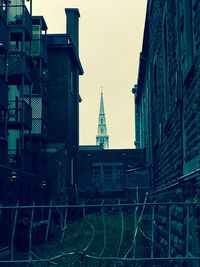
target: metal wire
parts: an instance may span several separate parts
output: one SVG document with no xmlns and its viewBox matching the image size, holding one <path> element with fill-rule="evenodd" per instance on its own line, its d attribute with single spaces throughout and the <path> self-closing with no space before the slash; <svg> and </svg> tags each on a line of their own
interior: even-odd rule
<svg viewBox="0 0 200 267">
<path fill-rule="evenodd" d="M 86 249 L 87 251 L 88 249 L 92 243 L 95 235 L 95 229 L 93 225 L 91 225 L 93 224 L 88 221 L 90 220 L 87 220 L 86 215 L 85 209 L 83 204 L 83 213 L 84 219 L 89 226 L 90 226 L 92 230 L 92 234 L 91 238 L 86 246 L 83 250 L 85 253 Z"/>
<path fill-rule="evenodd" d="M 148 192 L 146 194 L 142 208 L 142 210 L 138 220 L 134 235 L 132 244 L 131 246 L 125 255 L 124 258 L 127 258 L 128 255 L 134 247 L 135 244 L 138 231 L 139 225 L 142 219 L 146 203 L 147 202 Z M 136 210 L 137 212 L 137 207 Z"/>
<path fill-rule="evenodd" d="M 68 210 L 66 207 L 65 211 L 64 220 L 61 220 L 61 228 L 62 234 L 59 247 L 61 248 L 63 244 L 65 236 L 65 233 L 68 227 L 67 223 L 65 222 L 67 222 Z"/>
<path fill-rule="evenodd" d="M 36 210 L 32 209 L 31 219 L 30 223 L 29 238 L 29 259 L 32 259 L 31 253 L 32 249 L 32 230 L 33 226 L 34 212 Z M 33 201 L 33 207 L 35 203 Z"/>
<path fill-rule="evenodd" d="M 128 261 L 135 262 L 135 264 L 140 261 L 175 260 L 173 261 L 190 260 L 199 260 L 200 256 L 191 254 L 192 249 L 189 245 L 189 235 L 191 230 L 189 226 L 191 216 L 193 216 L 190 212 L 194 210 L 189 207 L 193 207 L 195 203 L 172 202 L 166 203 L 162 203 L 162 206 L 169 207 L 169 214 L 168 218 L 170 226 L 168 230 L 171 239 L 171 216 L 172 212 L 171 207 L 177 206 L 178 207 L 186 207 L 186 217 L 183 221 L 187 231 L 187 236 L 183 236 L 186 247 L 186 252 L 184 256 L 177 257 L 171 256 L 171 240 L 169 243 L 167 257 L 154 257 L 153 251 L 154 237 L 155 211 L 155 207 L 160 205 L 160 203 L 147 203 L 148 196 L 147 192 L 143 203 L 130 203 L 130 205 L 118 202 L 117 204 L 105 204 L 103 200 L 101 204 L 95 205 L 87 205 L 83 204 L 74 206 L 66 204 L 66 205 L 55 206 L 51 200 L 49 206 L 35 206 L 35 202 L 30 206 L 19 206 L 18 202 L 16 206 L 11 207 L 9 205 L 7 210 L 11 211 L 11 215 L 15 212 L 14 216 L 11 216 L 11 225 L 12 225 L 10 249 L 12 258 L 4 260 L 0 259 L 0 263 L 33 263 L 42 262 L 46 264 L 50 263 L 56 266 L 58 260 L 68 257 L 75 256 L 79 258 L 80 266 L 84 258 L 93 259 L 99 261 Z M 67 230 L 68 208 L 70 207 L 77 208 L 81 208 L 83 212 L 83 220 L 89 225 L 92 234 L 86 246 L 78 252 L 73 251 L 67 252 L 64 251 L 62 245 L 65 239 L 65 234 Z M 106 228 L 105 215 L 105 208 L 114 207 L 120 208 L 119 209 L 121 220 L 121 227 L 120 240 L 116 257 L 102 256 L 107 248 L 107 237 L 109 233 Z M 28 258 L 18 259 L 15 257 L 14 242 L 18 217 L 18 211 L 23 209 L 29 212 L 30 224 L 30 228 L 28 232 L 29 238 L 29 245 Z M 101 217 L 103 225 L 102 233 L 103 237 L 103 246 L 99 256 L 95 256 L 91 253 L 87 253 L 91 245 L 94 240 L 96 231 L 94 226 L 88 218 L 85 210 L 89 207 L 101 207 Z M 45 252 L 43 256 L 40 256 L 33 252 L 33 230 L 36 211 L 36 207 L 39 211 L 41 209 L 47 212 L 42 213 L 42 222 L 47 221 L 45 236 L 44 240 Z M 135 225 L 132 244 L 126 253 L 124 257 L 119 257 L 122 246 L 125 231 L 124 218 L 124 212 L 123 207 L 128 207 L 134 207 Z M 48 246 L 50 231 L 50 227 L 54 222 L 52 214 L 52 210 L 56 210 L 59 215 L 61 234 L 59 241 L 59 245 L 58 248 L 62 249 L 62 253 L 59 249 L 56 255 L 51 255 L 50 251 L 48 251 Z M 134 251 L 134 257 L 130 257 L 130 252 L 134 249 L 136 244 L 138 231 L 148 240 L 151 241 L 151 257 L 144 257 L 138 258 Z M 144 232 L 141 226 L 142 219 L 144 218 L 144 212 L 150 212 L 146 208 L 147 206 L 152 208 L 151 210 L 152 214 L 151 223 L 151 236 Z M 1 213 L 6 207 L 0 205 L 0 219 L 2 218 Z M 139 217 L 138 216 L 139 207 L 141 207 Z"/>
<path fill-rule="evenodd" d="M 11 243 L 11 261 L 13 261 L 14 257 L 14 241 L 16 226 L 18 211 L 17 206 L 18 208 L 19 203 L 20 202 L 18 202 L 16 207 L 14 219 L 14 222 L 12 230 Z M 12 222 L 12 209 L 11 211 L 11 224 Z"/>
<path fill-rule="evenodd" d="M 152 237 L 146 236 L 148 235 L 144 233 L 140 226 L 139 225 L 139 230 L 143 236 L 149 240 L 150 241 L 152 241 Z"/>
<path fill-rule="evenodd" d="M 101 258 L 106 248 L 107 242 L 107 237 L 106 233 L 107 234 L 106 230 L 105 217 L 104 208 L 102 208 L 101 211 L 103 226 L 103 248 L 99 256 Z M 102 206 L 104 203 L 104 199 L 102 202 Z"/>
<path fill-rule="evenodd" d="M 119 257 L 119 255 L 121 248 L 124 236 L 124 216 L 123 211 L 121 206 L 120 208 L 121 222 L 121 234 L 120 241 L 117 253 L 117 257 Z M 120 201 L 119 199 L 119 203 L 120 205 Z"/>
<path fill-rule="evenodd" d="M 67 205 L 69 204 L 63 205 L 58 205 L 53 204 L 49 205 L 34 205 L 36 206 L 30 205 L 22 205 L 17 207 L 19 209 L 29 209 L 33 208 L 35 209 L 42 208 L 46 209 L 53 208 L 57 209 L 60 208 L 83 208 L 83 204 L 75 205 Z M 137 203 L 133 202 L 135 203 L 120 203 L 122 204 L 117 203 L 105 204 L 107 203 L 101 204 L 89 204 L 85 205 L 84 203 L 84 208 L 95 208 L 100 207 L 98 208 L 105 207 L 131 207 L 142 206 L 145 204 L 143 203 Z M 161 205 L 168 206 L 174 205 L 179 206 L 196 206 L 200 203 L 194 202 L 147 202 L 146 201 L 145 206 L 157 206 Z M 16 206 L 16 205 L 12 206 L 0 206 L 0 209 L 12 209 L 16 208 Z"/>
</svg>

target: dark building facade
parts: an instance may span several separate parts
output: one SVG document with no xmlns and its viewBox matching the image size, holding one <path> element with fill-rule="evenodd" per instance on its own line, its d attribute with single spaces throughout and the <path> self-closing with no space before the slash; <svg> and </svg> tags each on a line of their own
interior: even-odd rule
<svg viewBox="0 0 200 267">
<path fill-rule="evenodd" d="M 20 199 L 24 204 L 26 201 L 27 187 L 32 201 L 34 201 L 35 193 L 46 178 L 45 168 L 42 162 L 41 152 L 45 152 L 45 145 L 40 145 L 42 138 L 41 128 L 44 128 L 45 122 L 45 117 L 40 109 L 44 102 L 44 94 L 46 86 L 46 82 L 43 76 L 43 72 L 47 69 L 47 50 L 45 41 L 46 35 L 41 35 L 48 29 L 43 17 L 37 17 L 33 18 L 29 10 L 31 10 L 31 5 L 27 8 L 24 1 L 16 1 L 0 1 L 0 86 L 0 168 L 0 182 L 1 186 L 0 201 L 8 203 L 9 194 L 13 194 L 15 202 Z M 10 186 L 10 178 L 14 172 L 16 179 L 12 180 L 12 191 Z M 40 114 L 40 121 L 43 116 L 43 122 L 38 122 L 36 114 Z M 12 192 L 6 192 L 9 187 Z"/>
<path fill-rule="evenodd" d="M 156 0 L 148 0 L 142 50 L 140 56 L 140 60 L 137 85 L 132 89 L 135 96 L 136 134 L 136 139 L 135 144 L 137 148 L 146 149 L 146 162 L 151 170 L 152 195 L 156 200 L 161 202 L 172 201 L 193 201 L 196 193 L 196 182 L 199 175 L 199 145 L 200 141 L 199 128 L 199 124 L 200 60 L 200 37 L 199 32 L 200 10 L 200 1 L 196 0 L 164 0 L 160 1 Z M 185 209 L 178 207 L 173 209 L 171 240 L 171 255 L 184 255 L 186 248 L 185 244 L 182 238 L 186 230 L 185 225 Z M 164 252 L 169 244 L 166 234 L 169 225 L 166 223 L 168 214 L 165 208 L 159 207 L 158 211 L 157 240 Z M 195 228 L 195 218 L 193 218 L 191 228 L 187 233 L 189 245 L 198 251 L 198 234 Z M 199 262 L 195 261 L 190 263 L 182 262 L 181 265 L 172 263 L 172 266 L 199 266 Z M 195 255 L 195 251 L 190 251 L 192 255 Z"/>
<path fill-rule="evenodd" d="M 62 155 L 63 148 L 66 161 L 65 178 L 67 184 L 74 185 L 77 178 L 77 169 L 79 138 L 79 104 L 80 100 L 79 91 L 79 83 L 78 76 L 84 73 L 78 55 L 78 21 L 80 15 L 78 9 L 66 9 L 67 21 L 67 34 L 53 35 L 47 35 L 47 26 L 43 16 L 32 16 L 32 1 L 29 2 L 30 6 L 27 7 L 24 0 L 14 0 L 10 1 L 0 1 L 0 175 L 0 182 L 1 186 L 0 193 L 0 202 L 8 202 L 6 190 L 9 186 L 12 173 L 17 177 L 12 184 L 12 191 L 16 202 L 18 198 L 25 201 L 27 192 L 27 188 L 29 188 L 29 195 L 33 201 L 40 186 L 51 184 L 48 175 L 47 161 L 52 157 L 46 154 L 48 145 L 48 151 L 56 151 L 60 149 Z M 56 171 L 58 166 L 54 164 Z"/>
<path fill-rule="evenodd" d="M 65 9 L 67 19 L 67 34 L 50 34 L 47 36 L 48 54 L 48 69 L 49 75 L 47 95 L 48 106 L 47 119 L 47 133 L 48 152 L 56 152 L 56 156 L 60 152 L 63 156 L 60 155 L 63 160 L 63 164 L 66 160 L 65 172 L 58 176 L 63 181 L 57 182 L 63 184 L 62 189 L 63 201 L 66 200 L 68 193 L 68 188 L 74 191 L 75 184 L 77 187 L 78 167 L 79 130 L 79 104 L 80 100 L 79 91 L 79 75 L 83 75 L 83 70 L 79 59 L 78 24 L 80 15 L 78 9 L 69 8 Z M 60 187 L 55 185 L 55 194 L 61 196 Z M 60 159 L 57 164 L 61 164 Z"/>
<path fill-rule="evenodd" d="M 49 203 L 50 198 L 47 180 L 47 174 L 42 155 L 45 151 L 45 138 L 43 138 L 41 129 L 45 127 L 45 116 L 41 106 L 45 107 L 44 93 L 46 90 L 46 79 L 43 71 L 47 69 L 47 49 L 45 40 L 47 27 L 43 17 L 33 17 L 31 13 L 31 0 L 30 6 L 26 6 L 24 0 L 18 1 L 13 0 L 11 1 L 0 1 L 0 205 L 28 205 Z M 6 246 L 10 246 L 12 221 L 9 211 L 1 210 L 0 231 L 0 248 Z M 17 228 L 21 217 L 22 218 L 28 217 L 20 214 L 16 222 Z"/>
<path fill-rule="evenodd" d="M 2 34 L 1 32 L 0 39 L 0 152 L 1 150 L 0 157 L 0 164 L 5 163 L 7 160 L 8 153 L 7 152 L 7 135 L 6 116 L 8 108 L 8 90 L 6 72 L 6 60 L 8 51 L 9 39 L 9 33 L 5 14 L 3 10 L 3 4 L 4 3 L 0 2 L 1 7 L 0 8 L 0 27 Z"/>
<path fill-rule="evenodd" d="M 138 149 L 106 149 L 104 150 L 101 146 L 91 147 L 88 148 L 83 146 L 84 147 L 80 147 L 79 156 L 79 181 L 78 186 L 81 198 L 89 199 L 93 200 L 97 198 L 102 199 L 102 198 L 109 199 L 120 199 L 127 200 L 130 195 L 132 202 L 134 198 L 130 191 L 135 192 L 137 187 L 142 188 L 141 190 L 149 190 L 149 171 L 145 167 L 145 151 Z"/>
<path fill-rule="evenodd" d="M 155 190 L 165 185 L 173 183 L 177 178 L 190 173 L 199 168 L 199 154 L 198 113 L 198 94 L 200 89 L 199 84 L 199 26 L 199 1 L 184 1 L 148 1 L 148 5 L 145 26 L 142 51 L 140 57 L 140 63 L 138 77 L 138 82 L 133 91 L 135 95 L 136 123 L 136 148 L 146 148 L 146 158 L 147 162 L 153 169 L 152 184 Z"/>
<path fill-rule="evenodd" d="M 78 27 L 79 11 L 75 9 L 65 9 L 68 17 L 67 34 L 53 35 L 47 35 L 47 26 L 43 16 L 32 16 L 32 1 L 29 1 L 30 6 L 26 6 L 25 0 L 0 1 L 0 205 L 33 205 L 48 204 L 51 198 L 58 202 L 69 197 L 69 188 L 72 188 L 70 194 L 75 195 L 77 180 L 77 171 L 79 136 L 79 83 L 78 76 L 84 73 L 78 55 Z M 11 243 L 11 235 L 10 230 L 13 223 L 8 211 L 1 209 L 0 232 L 0 252 L 2 247 L 9 247 Z M 30 222 L 30 215 L 19 214 L 16 223 L 17 228 L 26 216 Z M 38 217 L 39 221 L 43 220 Z"/>
</svg>

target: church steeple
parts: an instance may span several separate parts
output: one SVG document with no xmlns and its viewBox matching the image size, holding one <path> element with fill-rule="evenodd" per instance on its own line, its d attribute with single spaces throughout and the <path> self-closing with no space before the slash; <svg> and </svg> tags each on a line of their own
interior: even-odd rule
<svg viewBox="0 0 200 267">
<path fill-rule="evenodd" d="M 103 145 L 104 148 L 107 149 L 109 148 L 109 136 L 107 134 L 106 119 L 104 110 L 103 93 L 104 92 L 101 92 L 100 105 L 99 115 L 98 124 L 98 132 L 96 138 L 96 145 Z"/>
</svg>

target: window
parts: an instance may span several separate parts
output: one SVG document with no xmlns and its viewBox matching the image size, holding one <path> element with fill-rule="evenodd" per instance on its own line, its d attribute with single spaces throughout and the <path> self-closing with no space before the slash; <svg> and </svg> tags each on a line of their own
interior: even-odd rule
<svg viewBox="0 0 200 267">
<path fill-rule="evenodd" d="M 123 174 L 123 171 L 122 166 L 116 166 L 115 169 L 115 178 L 114 176 L 115 180 L 120 180 Z"/>
<path fill-rule="evenodd" d="M 192 0 L 193 2 L 193 17 L 192 15 L 193 19 L 194 33 L 194 47 L 195 51 L 193 52 L 195 52 L 199 51 L 200 45 L 200 36 L 199 32 L 200 34 L 199 23 L 199 15 L 198 17 L 199 11 L 199 0 Z"/>
<path fill-rule="evenodd" d="M 99 166 L 95 166 L 95 168 L 94 166 L 92 170 L 93 176 L 97 176 L 95 177 L 100 176 L 100 167 Z"/>
<path fill-rule="evenodd" d="M 100 140 L 100 144 L 104 144 L 104 139 L 102 137 Z"/>
<path fill-rule="evenodd" d="M 33 25 L 32 28 L 32 39 L 40 39 L 41 37 L 41 29 L 40 25 Z"/>
<path fill-rule="evenodd" d="M 71 160 L 71 185 L 73 185 L 74 181 L 74 166 L 73 157 Z"/>
<path fill-rule="evenodd" d="M 104 130 L 103 132 L 103 128 L 101 128 L 101 134 L 103 134 Z"/>
<path fill-rule="evenodd" d="M 194 44 L 193 23 L 193 1 L 189 0 L 179 0 L 181 1 L 177 1 L 179 5 L 178 23 L 179 33 L 179 40 L 180 44 L 179 49 L 180 49 L 179 54 L 179 58 L 184 79 L 186 78 L 191 68 L 193 60 L 194 50 Z"/>
<path fill-rule="evenodd" d="M 153 107 L 153 119 L 154 117 L 153 124 L 153 129 L 154 141 L 156 145 L 157 141 L 158 135 L 158 88 L 157 71 L 157 66 L 156 59 L 157 61 L 157 56 L 155 55 L 153 67 L 153 101 L 152 99 Z"/>
<path fill-rule="evenodd" d="M 112 175 L 112 166 L 104 166 L 103 169 L 104 173 L 104 177 L 111 177 Z"/>
<path fill-rule="evenodd" d="M 148 7 L 150 17 L 152 15 L 153 5 L 153 0 L 149 0 Z"/>
<path fill-rule="evenodd" d="M 163 139 L 163 128 L 162 123 L 159 123 L 159 143 L 161 146 Z"/>
<path fill-rule="evenodd" d="M 70 81 L 71 93 L 75 92 L 74 91 L 74 87 L 73 76 L 73 72 L 71 71 L 70 77 Z"/>
<path fill-rule="evenodd" d="M 169 69 L 168 50 L 168 31 L 167 18 L 166 14 L 167 14 L 166 8 L 167 10 L 167 5 L 165 5 L 165 8 L 163 20 L 163 56 L 163 62 L 164 86 L 164 95 L 165 113 L 165 117 L 166 121 L 168 117 L 169 105 L 169 85 L 168 81 Z"/>
</svg>

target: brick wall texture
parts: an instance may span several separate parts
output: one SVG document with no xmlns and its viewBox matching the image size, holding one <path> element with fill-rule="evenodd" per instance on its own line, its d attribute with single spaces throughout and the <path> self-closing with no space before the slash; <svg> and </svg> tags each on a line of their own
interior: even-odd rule
<svg viewBox="0 0 200 267">
<path fill-rule="evenodd" d="M 145 65 L 143 74 L 140 73 L 141 65 L 138 77 L 138 86 L 136 94 L 136 104 L 140 111 L 140 120 L 144 125 L 146 122 L 145 130 L 140 129 L 140 143 L 142 138 L 145 139 L 145 134 L 149 135 L 150 142 L 145 144 L 146 151 L 150 151 L 150 158 L 149 162 L 152 167 L 152 184 L 155 191 L 159 188 L 163 188 L 176 182 L 178 178 L 185 174 L 197 169 L 199 165 L 198 161 L 200 146 L 200 137 L 199 133 L 200 127 L 200 31 L 200 0 L 155 0 L 153 1 L 148 1 L 148 6 L 146 20 L 142 55 L 146 59 L 139 63 Z M 186 256 L 186 245 L 183 237 L 188 236 L 188 245 L 190 253 L 194 255 L 198 247 L 197 243 L 198 234 L 195 228 L 195 217 L 189 220 L 190 228 L 188 232 L 186 227 L 187 213 L 187 207 L 175 206 L 170 210 L 171 218 L 170 228 L 171 234 L 170 250 L 171 256 Z M 175 186 L 170 190 L 155 194 L 155 200 L 161 202 L 183 202 L 188 200 L 192 201 L 195 194 L 195 183 L 189 181 Z M 169 251 L 169 211 L 167 207 L 160 205 L 158 208 L 158 215 L 156 219 L 155 231 L 157 236 L 156 239 L 164 257 Z M 199 263 L 195 261 L 181 261 L 173 262 L 167 262 L 166 266 L 199 266 Z M 144 104 L 148 106 L 148 110 L 150 121 L 144 122 L 148 117 L 144 118 Z"/>
<path fill-rule="evenodd" d="M 181 37 L 180 28 L 181 18 L 178 18 L 180 10 L 179 1 L 170 0 L 164 1 L 152 1 L 151 12 L 148 13 L 149 29 L 148 71 L 150 75 L 149 86 L 152 99 L 150 107 L 152 111 L 152 136 L 153 180 L 155 187 L 170 183 L 175 179 L 184 174 L 184 169 L 191 160 L 198 156 L 200 136 L 198 133 L 198 93 L 200 90 L 200 73 L 199 55 L 200 43 L 199 39 L 200 1 L 191 1 L 192 15 L 191 23 L 194 36 L 192 63 L 187 65 L 187 71 L 183 71 L 182 62 Z M 166 18 L 166 46 L 164 39 L 164 18 Z M 165 55 L 167 55 L 167 65 L 165 62 Z M 155 83 L 155 67 L 156 69 L 156 86 Z M 189 42 L 186 36 L 185 43 Z M 168 101 L 167 108 L 165 102 Z M 157 106 L 155 107 L 155 100 Z"/>
</svg>

